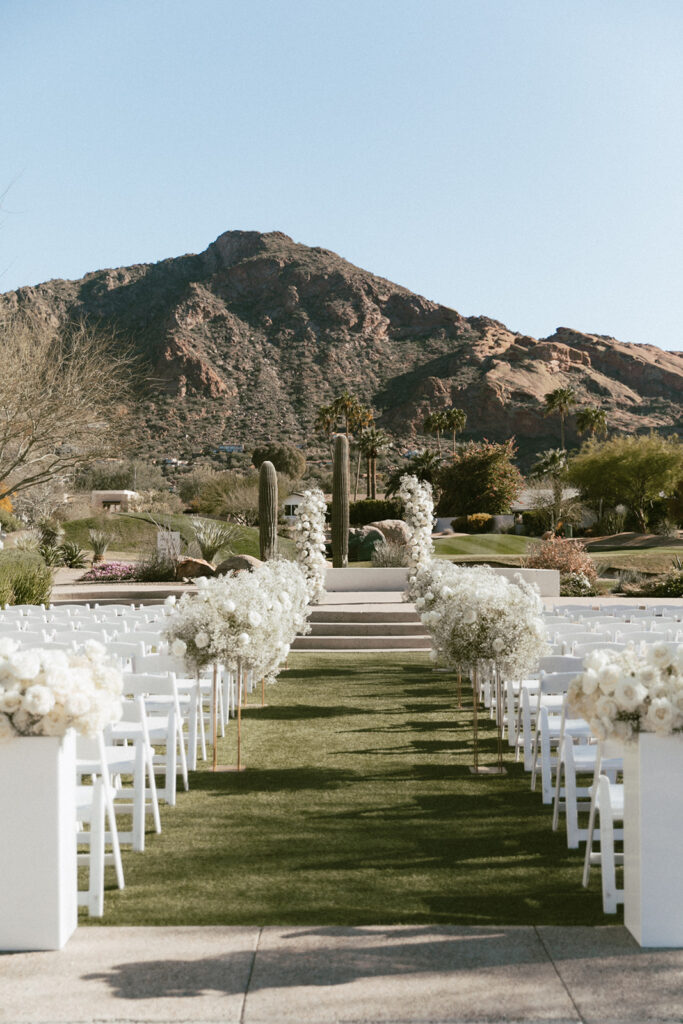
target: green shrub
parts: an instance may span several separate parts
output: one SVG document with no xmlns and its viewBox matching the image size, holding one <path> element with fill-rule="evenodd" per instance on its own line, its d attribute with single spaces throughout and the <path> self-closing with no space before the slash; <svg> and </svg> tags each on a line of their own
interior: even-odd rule
<svg viewBox="0 0 683 1024">
<path fill-rule="evenodd" d="M 475 513 L 467 516 L 468 526 L 469 533 L 480 534 L 490 532 L 493 526 L 493 516 L 487 513 Z"/>
<path fill-rule="evenodd" d="M 351 526 L 362 526 L 388 519 L 400 519 L 403 514 L 402 503 L 397 499 L 382 500 L 378 499 L 363 499 L 350 504 L 349 514 Z"/>
<path fill-rule="evenodd" d="M 134 580 L 141 582 L 175 582 L 177 564 L 174 560 L 157 551 L 152 551 L 134 567 Z"/>
<path fill-rule="evenodd" d="M 639 584 L 622 584 L 622 591 L 630 596 L 658 597 L 679 598 L 683 597 L 683 569 L 674 568 L 667 573 L 654 577 Z"/>
<path fill-rule="evenodd" d="M 0 506 L 0 529 L 7 533 L 12 533 L 22 528 L 23 524 L 12 512 Z"/>
<path fill-rule="evenodd" d="M 37 605 L 49 603 L 52 586 L 52 573 L 50 569 L 38 555 L 26 552 L 7 551 L 0 554 L 0 605 L 11 605 L 26 604 Z"/>
<path fill-rule="evenodd" d="M 540 536 L 551 528 L 552 522 L 552 517 L 550 509 L 541 509 L 526 510 L 522 512 L 522 521 L 526 534 L 530 536 Z"/>
<path fill-rule="evenodd" d="M 61 560 L 61 564 L 69 568 L 84 568 L 86 565 L 86 554 L 75 541 L 65 541 L 60 545 Z"/>
<path fill-rule="evenodd" d="M 455 517 L 451 522 L 451 527 L 456 533 L 480 534 L 490 532 L 493 527 L 493 516 L 487 513 L 474 513 L 474 514 Z"/>
</svg>

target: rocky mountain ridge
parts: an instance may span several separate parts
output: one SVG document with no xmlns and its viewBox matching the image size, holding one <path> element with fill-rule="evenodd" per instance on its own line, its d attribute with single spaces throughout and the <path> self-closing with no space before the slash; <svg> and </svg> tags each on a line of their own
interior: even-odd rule
<svg viewBox="0 0 683 1024">
<path fill-rule="evenodd" d="M 683 430 L 683 354 L 559 327 L 551 337 L 539 339 L 516 333 L 490 317 L 467 317 L 353 265 L 329 250 L 297 244 L 280 232 L 227 231 L 200 254 L 90 273 L 78 281 L 57 280 L 0 295 L 2 305 L 60 321 L 82 317 L 115 329 L 143 355 L 149 372 L 140 404 L 140 451 L 152 455 L 185 455 L 209 443 L 240 442 L 248 446 L 268 438 L 298 442 L 313 440 L 316 409 L 346 387 L 377 410 L 379 423 L 409 443 L 417 441 L 426 412 L 455 404 L 468 412 L 467 436 L 500 440 L 515 434 L 523 453 L 557 444 L 557 424 L 544 416 L 543 395 L 558 387 L 573 387 L 581 404 L 604 407 L 610 428 L 617 431 Z M 567 434 L 570 444 L 578 440 L 570 417 Z"/>
</svg>

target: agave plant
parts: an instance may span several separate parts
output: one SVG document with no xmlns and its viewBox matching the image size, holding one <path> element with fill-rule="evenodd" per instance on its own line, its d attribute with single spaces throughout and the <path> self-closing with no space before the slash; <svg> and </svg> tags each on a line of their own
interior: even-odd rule
<svg viewBox="0 0 683 1024">
<path fill-rule="evenodd" d="M 61 564 L 69 568 L 84 568 L 86 565 L 86 557 L 85 553 L 75 541 L 64 541 L 58 550 L 61 552 L 62 560 Z"/>
<path fill-rule="evenodd" d="M 192 516 L 190 521 L 195 541 L 201 553 L 201 558 L 208 562 L 212 562 L 217 554 L 222 551 L 231 550 L 233 544 L 242 532 L 238 526 Z"/>
<path fill-rule="evenodd" d="M 90 545 L 93 552 L 93 563 L 102 561 L 103 556 L 107 549 L 112 539 L 111 535 L 102 530 L 96 529 L 89 529 L 89 535 Z"/>
</svg>

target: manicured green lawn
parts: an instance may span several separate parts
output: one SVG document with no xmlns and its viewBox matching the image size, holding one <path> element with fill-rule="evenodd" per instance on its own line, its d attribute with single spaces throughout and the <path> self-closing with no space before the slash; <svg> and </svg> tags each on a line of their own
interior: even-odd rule
<svg viewBox="0 0 683 1024">
<path fill-rule="evenodd" d="M 180 514 L 154 516 L 155 522 L 151 522 L 149 517 L 143 513 L 114 513 L 104 516 L 90 517 L 64 522 L 66 540 L 75 541 L 86 551 L 90 548 L 89 529 L 103 529 L 112 535 L 109 554 L 113 551 L 130 552 L 145 552 L 155 547 L 156 541 L 157 522 L 173 530 L 177 530 L 186 541 L 191 541 L 193 536 L 191 526 L 190 517 Z M 240 527 L 240 533 L 233 545 L 234 552 L 259 557 L 259 532 L 257 527 Z M 287 538 L 279 537 L 280 552 L 287 557 L 294 553 L 294 543 Z"/>
<path fill-rule="evenodd" d="M 102 925 L 358 925 L 403 923 L 500 924 L 615 924 L 615 919 L 602 916 L 597 873 L 590 892 L 581 887 L 582 854 L 566 849 L 563 833 L 552 833 L 550 812 L 530 790 L 527 776 L 507 754 L 509 774 L 504 778 L 471 776 L 471 710 L 456 711 L 454 677 L 432 671 L 425 654 L 369 655 L 364 654 L 292 655 L 290 668 L 268 692 L 269 707 L 244 713 L 243 729 L 245 773 L 216 775 L 205 769 L 193 775 L 189 793 L 179 792 L 177 808 L 162 807 L 162 835 L 149 834 L 145 854 L 124 853 L 126 889 L 118 892 L 109 876 Z M 220 744 L 219 763 L 235 760 L 235 723 L 230 723 L 229 736 Z M 495 743 L 491 723 L 484 719 L 484 760 L 494 761 Z"/>
<path fill-rule="evenodd" d="M 447 558 L 456 556 L 458 560 L 499 559 L 514 564 L 518 564 L 525 554 L 532 539 L 522 536 L 502 534 L 481 534 L 473 535 L 437 538 L 434 542 L 436 556 Z"/>
</svg>

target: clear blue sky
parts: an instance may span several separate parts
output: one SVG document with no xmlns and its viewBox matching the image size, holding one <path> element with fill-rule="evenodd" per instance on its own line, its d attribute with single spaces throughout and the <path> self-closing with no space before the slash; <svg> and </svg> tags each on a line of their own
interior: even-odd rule
<svg viewBox="0 0 683 1024">
<path fill-rule="evenodd" d="M 0 216 L 0 290 L 203 250 L 218 235 L 228 229 L 282 230 L 300 242 L 325 248 L 467 315 L 487 314 L 520 331 L 543 337 L 560 325 L 683 350 L 683 2 L 679 0 L 56 0 L 2 0 L 0 7 L 0 191 L 6 190 Z"/>
</svg>

